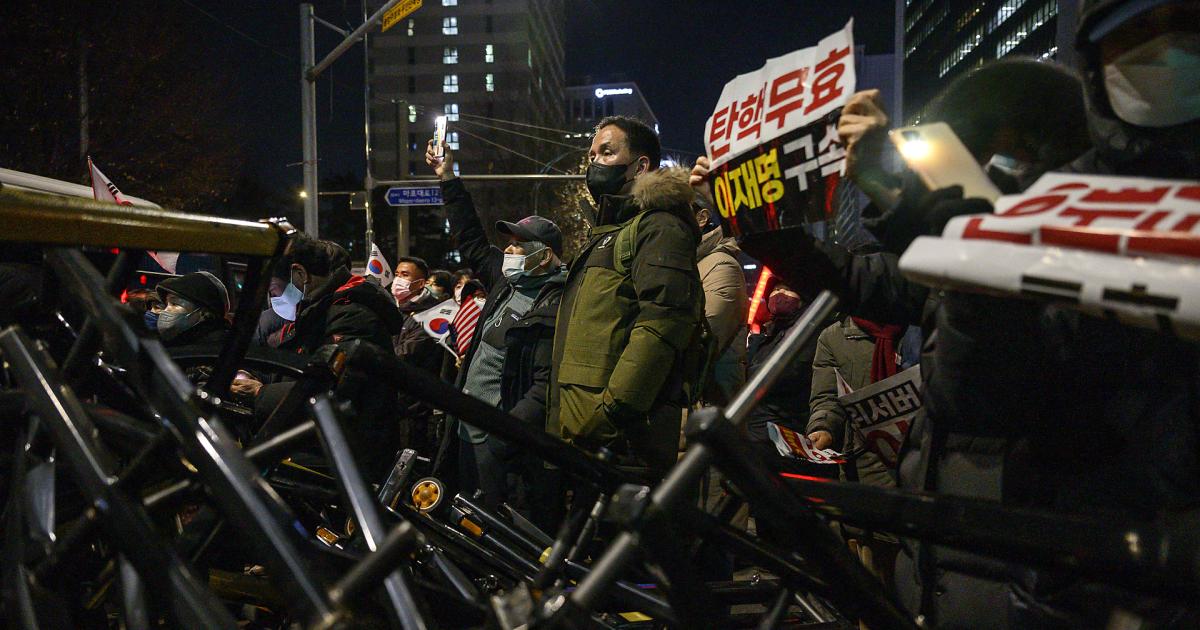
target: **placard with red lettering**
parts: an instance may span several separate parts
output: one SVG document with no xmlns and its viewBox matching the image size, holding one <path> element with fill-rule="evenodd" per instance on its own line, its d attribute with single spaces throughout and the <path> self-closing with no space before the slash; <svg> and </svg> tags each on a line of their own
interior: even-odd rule
<svg viewBox="0 0 1200 630">
<path fill-rule="evenodd" d="M 737 235 L 825 220 L 831 214 L 833 192 L 844 169 L 845 152 L 837 143 L 836 124 L 841 108 L 855 91 L 853 19 L 841 30 L 821 40 L 817 45 L 769 60 L 759 70 L 739 76 L 727 84 L 705 128 L 706 151 L 711 163 L 710 182 L 718 209 Z"/>
<path fill-rule="evenodd" d="M 1043 176 L 1023 194 L 1002 197 L 996 201 L 994 214 L 957 217 L 949 222 L 943 233 L 946 238 L 990 240 L 1025 245 L 1057 246 L 1127 256 L 1140 256 L 1196 262 L 1200 259 L 1200 182 L 1143 178 L 1051 173 Z"/>
<path fill-rule="evenodd" d="M 845 412 L 851 428 L 857 432 L 866 449 L 878 455 L 889 468 L 896 468 L 899 451 L 914 418 L 922 403 L 920 398 L 921 378 L 919 366 L 915 366 L 885 379 L 839 396 L 838 402 Z"/>
<path fill-rule="evenodd" d="M 968 238 L 964 239 L 922 236 L 915 240 L 900 259 L 900 270 L 911 280 L 937 288 L 1050 301 L 1097 316 L 1190 339 L 1200 339 L 1200 265 L 1156 258 L 1122 256 L 1060 246 L 1027 245 L 995 239 Z"/>
<path fill-rule="evenodd" d="M 820 464 L 841 464 L 847 461 L 844 455 L 831 449 L 817 449 L 808 437 L 800 433 L 772 422 L 767 422 L 768 434 L 781 456 L 793 458 Z"/>
</svg>

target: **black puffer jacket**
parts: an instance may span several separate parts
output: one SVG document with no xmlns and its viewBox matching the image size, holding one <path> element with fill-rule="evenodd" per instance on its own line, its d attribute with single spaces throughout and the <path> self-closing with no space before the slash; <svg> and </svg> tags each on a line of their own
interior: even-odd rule
<svg viewBox="0 0 1200 630">
<path fill-rule="evenodd" d="M 765 442 L 769 440 L 766 424 L 772 422 L 803 433 L 809 417 L 809 396 L 812 380 L 812 366 L 818 344 L 816 335 L 799 350 L 787 369 L 781 376 L 769 393 L 761 400 L 746 420 L 746 428 L 751 441 Z M 803 311 L 798 310 L 793 313 L 775 318 L 765 324 L 761 333 L 750 338 L 748 375 L 752 376 L 762 368 L 768 358 L 790 330 Z M 822 330 L 827 322 L 817 327 Z"/>
<path fill-rule="evenodd" d="M 327 344 L 345 344 L 357 340 L 368 342 L 390 352 L 392 335 L 400 332 L 403 322 L 391 296 L 378 286 L 342 268 L 334 272 L 327 282 L 299 303 L 296 322 L 288 324 L 269 339 L 269 346 L 308 356 Z M 367 480 L 376 480 L 404 444 L 405 434 L 397 412 L 396 391 L 387 386 L 387 379 L 354 372 L 346 374 L 336 394 L 353 402 L 355 413 L 344 419 L 348 439 Z M 295 383 L 286 382 L 263 385 L 254 403 L 255 416 L 261 420 L 267 418 Z"/>
</svg>

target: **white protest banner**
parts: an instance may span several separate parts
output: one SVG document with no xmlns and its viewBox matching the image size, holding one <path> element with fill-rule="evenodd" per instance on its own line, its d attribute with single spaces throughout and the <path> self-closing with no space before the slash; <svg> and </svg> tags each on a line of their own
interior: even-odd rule
<svg viewBox="0 0 1200 630">
<path fill-rule="evenodd" d="M 995 213 L 956 217 L 948 223 L 943 233 L 946 238 L 999 241 L 1022 245 L 1057 246 L 1119 255 L 1174 259 L 1194 262 L 1200 259 L 1200 182 L 1144 178 L 1051 173 L 1043 176 L 1023 194 L 999 197 L 995 205 Z"/>
<path fill-rule="evenodd" d="M 855 90 L 853 19 L 840 30 L 822 39 L 817 45 L 768 60 L 760 69 L 739 76 L 727 83 L 705 127 L 706 152 L 711 162 L 710 182 L 718 209 L 737 235 L 825 220 L 831 212 L 829 199 L 844 169 L 845 152 L 837 143 L 836 124 L 842 107 Z"/>
<path fill-rule="evenodd" d="M 819 464 L 840 464 L 846 461 L 844 455 L 831 449 L 817 449 L 808 437 L 800 433 L 772 422 L 767 423 L 768 434 L 781 456 L 808 461 Z"/>
<path fill-rule="evenodd" d="M 939 288 L 1053 300 L 1101 317 L 1113 316 L 1127 324 L 1173 333 L 1185 338 L 1200 339 L 1200 265 L 1182 264 L 1173 261 L 1121 256 L 1053 246 L 1036 246 L 986 240 L 961 240 L 921 236 L 913 242 L 900 260 L 900 269 L 910 280 Z"/>
<path fill-rule="evenodd" d="M 1200 182 L 1133 177 L 1048 173 L 1022 194 L 998 198 L 994 214 L 965 215 L 949 221 L 941 238 L 922 237 L 913 242 L 900 261 L 900 268 L 909 279 L 941 288 L 1054 300 L 1091 314 L 1194 339 L 1200 338 Z"/>
<path fill-rule="evenodd" d="M 921 406 L 920 392 L 921 378 L 919 366 L 914 366 L 890 377 L 838 397 L 839 405 L 845 410 L 850 426 L 860 435 L 866 448 L 880 457 L 888 467 L 895 468 L 898 460 L 898 453 L 915 415 Z"/>
</svg>

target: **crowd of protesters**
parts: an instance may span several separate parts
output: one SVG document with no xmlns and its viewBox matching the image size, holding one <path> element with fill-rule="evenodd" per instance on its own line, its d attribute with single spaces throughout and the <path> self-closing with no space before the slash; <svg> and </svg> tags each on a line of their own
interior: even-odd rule
<svg viewBox="0 0 1200 630">
<path fill-rule="evenodd" d="M 837 126 L 847 154 L 847 178 L 870 198 L 865 226 L 873 244 L 848 249 L 834 241 L 764 232 L 735 241 L 727 236 L 707 185 L 708 161 L 701 157 L 692 168 L 660 168 L 661 146 L 652 128 L 621 115 L 601 120 L 592 139 L 585 183 L 596 208 L 586 246 L 567 261 L 560 227 L 540 215 L 494 225 L 503 242 L 491 244 L 468 187 L 454 174 L 452 150 L 429 143 L 426 161 L 440 181 L 452 237 L 469 269 L 435 270 L 418 257 L 400 258 L 390 287 L 351 273 L 349 255 L 335 243 L 297 236 L 271 282 L 271 308 L 263 311 L 254 342 L 296 354 L 358 340 L 378 345 L 517 419 L 655 482 L 677 459 L 688 411 L 703 405 L 725 406 L 779 344 L 820 290 L 831 290 L 841 305 L 749 416 L 743 436 L 769 465 L 878 486 L 918 489 L 996 500 L 1013 505 L 1144 518 L 1200 503 L 1200 355 L 1191 342 L 1035 301 L 929 289 L 901 276 L 897 257 L 919 236 L 939 233 L 951 217 L 992 210 L 988 201 L 962 198 L 961 189 L 925 190 L 913 176 L 888 172 L 881 157 L 889 118 L 874 91 L 851 97 Z M 1200 8 L 1194 2 L 1103 1 L 1085 3 L 1077 40 L 1078 69 L 1028 59 L 984 65 L 953 83 L 927 116 L 951 126 L 1002 191 L 1018 192 L 1049 171 L 1200 180 Z M 1103 624 L 1105 611 L 1082 605 L 1087 586 L 1070 579 L 927 545 L 846 529 L 859 546 L 874 547 L 874 563 L 904 604 L 941 625 L 971 627 Z M 518 505 L 544 530 L 554 532 L 571 494 L 568 480 L 526 451 L 470 424 L 471 418 L 438 417 L 386 389 L 361 411 L 354 443 L 369 470 L 378 471 L 405 446 L 438 455 L 438 473 L 488 506 Z M 218 341 L 228 325 L 229 297 L 221 280 L 202 271 L 161 282 L 156 291 L 128 296 L 165 343 L 182 345 Z M 923 406 L 893 469 L 864 447 L 838 402 L 841 389 L 857 390 L 920 364 Z M 768 422 L 807 435 L 815 448 L 856 455 L 846 464 L 825 468 L 784 457 L 769 436 Z M 762 292 L 766 321 L 747 322 L 750 303 L 738 248 L 768 266 L 778 278 Z M 272 410 L 291 383 L 265 383 L 247 374 L 234 382 L 234 392 L 261 413 Z M 465 314 L 443 340 L 430 335 L 416 316 L 449 301 Z M 762 531 L 771 538 L 787 539 L 789 531 Z"/>
</svg>

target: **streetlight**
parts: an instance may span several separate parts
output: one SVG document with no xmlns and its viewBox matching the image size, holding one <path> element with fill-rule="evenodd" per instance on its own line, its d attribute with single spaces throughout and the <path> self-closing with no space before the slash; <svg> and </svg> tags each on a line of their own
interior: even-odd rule
<svg viewBox="0 0 1200 630">
<path fill-rule="evenodd" d="M 306 199 L 308 198 L 308 194 L 306 190 L 300 190 L 298 194 L 299 198 L 302 199 Z"/>
</svg>

